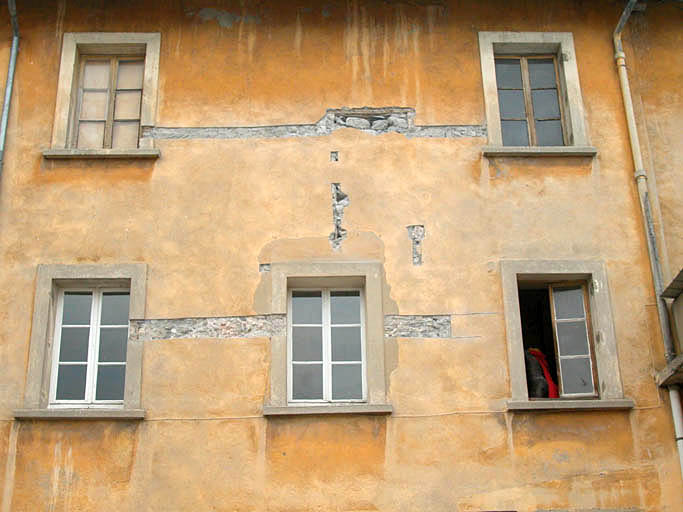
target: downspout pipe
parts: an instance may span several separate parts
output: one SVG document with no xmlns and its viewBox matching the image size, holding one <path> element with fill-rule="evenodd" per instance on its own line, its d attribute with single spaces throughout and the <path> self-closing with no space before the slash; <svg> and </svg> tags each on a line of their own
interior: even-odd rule
<svg viewBox="0 0 683 512">
<path fill-rule="evenodd" d="M 11 20 L 12 32 L 12 42 L 5 89 L 5 94 L 2 112 L 0 119 L 0 177 L 1 179 L 3 169 L 8 120 L 16 66 L 16 62 L 19 46 L 19 32 L 16 8 L 16 0 L 8 0 L 8 8 Z"/>
<path fill-rule="evenodd" d="M 625 55 L 621 38 L 622 32 L 638 0 L 629 0 L 618 22 L 613 34 L 613 40 L 615 52 L 614 56 L 618 71 L 626 117 L 632 155 L 635 171 L 634 176 L 637 187 L 646 237 L 650 265 L 655 291 L 655 296 L 658 316 L 667 362 L 671 361 L 675 356 L 674 344 L 670 326 L 667 306 L 661 295 L 663 291 L 661 261 L 657 244 L 648 189 L 648 175 L 643 163 L 632 100 Z M 671 408 L 673 419 L 680 466 L 683 476 L 683 416 L 679 386 L 673 385 L 668 387 Z"/>
</svg>

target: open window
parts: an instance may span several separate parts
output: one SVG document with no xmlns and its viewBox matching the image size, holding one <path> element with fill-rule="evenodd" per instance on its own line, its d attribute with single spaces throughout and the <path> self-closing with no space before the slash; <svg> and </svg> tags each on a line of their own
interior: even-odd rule
<svg viewBox="0 0 683 512">
<path fill-rule="evenodd" d="M 542 283 L 518 281 L 520 314 L 525 360 L 527 387 L 529 398 L 594 398 L 598 396 L 596 368 L 594 357 L 592 326 L 589 308 L 589 300 L 587 282 L 572 282 L 562 281 L 551 283 Z"/>
<path fill-rule="evenodd" d="M 508 402 L 508 410 L 596 409 L 628 408 L 633 406 L 633 402 L 623 396 L 618 360 L 617 347 L 605 268 L 601 262 L 582 260 L 503 260 L 501 266 L 510 377 L 511 398 Z M 556 399 L 551 399 L 553 383 L 556 387 Z"/>
</svg>

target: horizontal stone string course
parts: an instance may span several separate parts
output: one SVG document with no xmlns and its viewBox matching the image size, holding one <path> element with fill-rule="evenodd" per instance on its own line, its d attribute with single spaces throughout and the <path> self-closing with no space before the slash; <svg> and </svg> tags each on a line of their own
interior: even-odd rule
<svg viewBox="0 0 683 512">
<path fill-rule="evenodd" d="M 417 338 L 451 338 L 451 315 L 386 315 L 384 323 L 384 333 L 386 337 Z"/>
<path fill-rule="evenodd" d="M 179 339 L 215 339 L 258 338 L 286 335 L 286 315 L 282 314 L 265 315 L 192 318 L 131 320 L 129 338 L 133 342 Z M 384 331 L 385 337 L 424 338 L 451 338 L 451 320 L 450 315 L 385 315 Z"/>
<path fill-rule="evenodd" d="M 224 339 L 233 338 L 250 338 L 269 337 L 277 335 L 286 335 L 286 315 L 282 314 L 266 315 L 240 316 L 200 318 L 162 319 L 131 320 L 129 338 L 133 341 L 149 341 L 158 340 L 212 338 Z"/>
<path fill-rule="evenodd" d="M 487 137 L 486 127 L 482 125 L 414 125 L 415 110 L 407 107 L 352 108 L 328 109 L 323 117 L 313 124 L 270 125 L 264 126 L 182 127 L 143 127 L 143 137 L 155 139 L 239 139 L 262 138 L 316 137 L 329 135 L 340 128 L 351 128 L 375 135 L 390 133 L 397 133 L 414 138 L 444 138 Z"/>
</svg>

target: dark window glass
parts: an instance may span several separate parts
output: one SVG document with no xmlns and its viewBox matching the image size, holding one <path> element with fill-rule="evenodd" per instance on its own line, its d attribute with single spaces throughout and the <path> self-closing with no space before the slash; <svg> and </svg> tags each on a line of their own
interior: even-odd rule
<svg viewBox="0 0 683 512">
<path fill-rule="evenodd" d="M 362 399 L 362 368 L 361 364 L 343 365 L 332 365 L 332 399 L 336 400 L 349 399 Z"/>
<path fill-rule="evenodd" d="M 530 85 L 532 89 L 545 88 L 556 88 L 555 67 L 552 59 L 535 59 L 531 58 L 527 60 L 529 73 Z"/>
<path fill-rule="evenodd" d="M 125 372 L 125 365 L 99 365 L 98 370 L 96 392 L 96 400 L 123 400 L 124 394 Z"/>
<path fill-rule="evenodd" d="M 322 296 L 320 291 L 309 292 L 305 291 L 292 291 L 292 324 L 322 324 Z"/>
<path fill-rule="evenodd" d="M 92 293 L 88 292 L 64 292 L 63 319 L 63 325 L 90 325 L 92 297 Z"/>
<path fill-rule="evenodd" d="M 331 324 L 356 324 L 360 323 L 360 291 L 333 291 L 330 298 L 331 304 Z"/>
<path fill-rule="evenodd" d="M 495 61 L 496 77 L 498 88 L 505 89 L 522 89 L 522 81 L 520 63 L 519 59 L 496 59 Z"/>
<path fill-rule="evenodd" d="M 498 90 L 499 102 L 499 107 L 502 120 L 503 119 L 523 119 L 526 117 L 526 113 L 523 90 Z"/>
<path fill-rule="evenodd" d="M 129 293 L 111 292 L 104 292 L 102 300 L 101 325 L 127 325 L 129 318 Z"/>
<path fill-rule="evenodd" d="M 126 362 L 127 339 L 128 328 L 101 328 L 100 333 L 99 353 L 98 362 Z"/>
<path fill-rule="evenodd" d="M 360 327 L 333 327 L 331 331 L 332 357 L 332 361 L 359 361 L 362 359 L 361 354 L 361 336 Z"/>
<path fill-rule="evenodd" d="M 590 365 L 590 360 L 587 356 L 586 358 L 578 358 L 562 359 L 560 363 L 561 367 L 563 392 L 565 394 L 591 394 L 594 392 L 592 375 Z"/>
<path fill-rule="evenodd" d="M 89 337 L 90 327 L 76 327 L 70 328 L 62 328 L 61 334 L 59 362 L 87 362 L 88 358 Z"/>
<path fill-rule="evenodd" d="M 293 351 L 292 356 L 293 361 L 322 361 L 322 327 L 295 327 L 292 328 L 292 347 Z"/>
<path fill-rule="evenodd" d="M 56 394 L 56 400 L 83 400 L 85 396 L 86 377 L 87 365 L 59 365 Z"/>
<path fill-rule="evenodd" d="M 538 146 L 561 146 L 564 144 L 563 139 L 561 121 L 559 120 L 552 120 L 550 121 L 536 121 L 536 133 Z"/>
<path fill-rule="evenodd" d="M 293 364 L 292 369 L 293 377 L 292 381 L 293 389 L 293 399 L 305 399 L 318 400 L 323 398 L 322 375 L 322 364 L 308 364 L 304 365 L 298 364 Z"/>
<path fill-rule="evenodd" d="M 527 123 L 526 121 L 506 121 L 501 121 L 503 144 L 505 146 L 529 146 Z"/>
</svg>

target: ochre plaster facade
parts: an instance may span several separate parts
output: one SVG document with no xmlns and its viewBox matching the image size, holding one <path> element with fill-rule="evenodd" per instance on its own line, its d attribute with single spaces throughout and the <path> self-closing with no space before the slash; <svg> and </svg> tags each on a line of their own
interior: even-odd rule
<svg viewBox="0 0 683 512">
<path fill-rule="evenodd" d="M 0 194 L 0 429 L 1 512 L 38 510 L 405 511 L 571 510 L 673 512 L 683 510 L 683 489 L 667 393 L 656 386 L 652 375 L 665 364 L 611 35 L 624 2 L 413 1 L 283 2 L 274 1 L 19 2 L 21 38 Z M 313 260 L 382 262 L 384 315 L 451 315 L 451 338 L 385 338 L 386 397 L 393 414 L 264 417 L 263 408 L 270 391 L 270 338 L 157 340 L 144 342 L 140 396 L 145 420 L 16 420 L 13 411 L 23 407 L 38 264 L 147 264 L 146 318 L 217 317 L 268 314 L 270 276 L 258 264 Z M 486 136 L 426 138 L 345 128 L 312 137 L 153 139 L 162 156 L 152 160 L 45 159 L 42 152 L 50 148 L 63 34 L 67 32 L 159 32 L 161 39 L 156 127 L 175 128 L 315 124 L 329 108 L 394 106 L 415 108 L 415 125 L 484 125 L 485 112 L 478 44 L 478 31 L 572 32 L 589 138 L 597 156 L 483 157 Z M 511 397 L 500 260 L 598 260 L 606 267 L 624 397 L 634 400 L 633 409 L 606 411 L 511 412 L 505 406 Z M 667 281 L 683 266 L 681 73 L 683 62 L 680 7 L 670 2 L 651 5 L 628 22 L 624 40 L 651 186 Z M 342 220 L 349 236 L 333 251 L 330 183 L 339 183 L 350 199 Z M 414 265 L 406 225 L 425 225 L 422 265 Z M 0 21 L 0 69 L 6 69 L 12 35 L 5 8 Z"/>
</svg>

